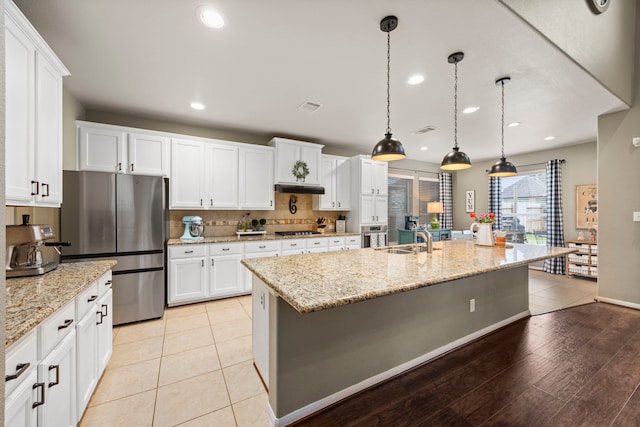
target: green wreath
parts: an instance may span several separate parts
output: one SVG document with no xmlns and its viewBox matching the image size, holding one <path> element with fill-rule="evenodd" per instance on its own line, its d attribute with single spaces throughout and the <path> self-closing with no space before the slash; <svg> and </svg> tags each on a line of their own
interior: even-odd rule
<svg viewBox="0 0 640 427">
<path fill-rule="evenodd" d="M 299 181 L 301 178 L 304 183 L 306 177 L 310 172 L 307 164 L 303 161 L 299 160 L 294 165 L 292 170 L 292 174 L 296 177 L 296 181 Z"/>
</svg>

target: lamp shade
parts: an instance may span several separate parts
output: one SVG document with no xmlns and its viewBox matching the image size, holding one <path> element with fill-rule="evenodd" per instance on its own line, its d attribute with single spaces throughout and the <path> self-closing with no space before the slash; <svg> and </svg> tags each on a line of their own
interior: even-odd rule
<svg viewBox="0 0 640 427">
<path fill-rule="evenodd" d="M 373 160 L 390 161 L 402 159 L 406 157 L 404 148 L 400 141 L 392 137 L 392 133 L 386 133 L 385 138 L 379 141 L 374 147 L 371 156 Z"/>
<path fill-rule="evenodd" d="M 507 161 L 505 157 L 502 157 L 499 161 L 492 165 L 489 175 L 490 176 L 502 177 L 511 176 L 517 175 L 517 170 L 515 166 L 511 163 Z"/>
<path fill-rule="evenodd" d="M 442 161 L 440 168 L 444 170 L 460 170 L 472 167 L 470 159 L 467 154 L 459 151 L 459 147 L 455 146 L 452 151 L 445 155 Z"/>
<path fill-rule="evenodd" d="M 427 212 L 430 213 L 443 213 L 443 204 L 444 203 L 435 201 L 433 202 L 428 202 L 427 205 Z"/>
</svg>

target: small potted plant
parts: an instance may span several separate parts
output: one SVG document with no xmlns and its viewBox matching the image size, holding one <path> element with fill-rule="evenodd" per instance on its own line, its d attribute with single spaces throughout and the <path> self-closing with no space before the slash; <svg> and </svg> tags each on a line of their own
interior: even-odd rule
<svg viewBox="0 0 640 427">
<path fill-rule="evenodd" d="M 259 221 L 256 219 L 252 219 L 251 222 L 252 227 L 253 231 L 258 231 L 258 227 Z"/>
<path fill-rule="evenodd" d="M 264 230 L 264 226 L 266 223 L 266 219 L 262 218 L 259 221 L 260 226 L 259 227 L 259 231 L 263 231 Z"/>
</svg>

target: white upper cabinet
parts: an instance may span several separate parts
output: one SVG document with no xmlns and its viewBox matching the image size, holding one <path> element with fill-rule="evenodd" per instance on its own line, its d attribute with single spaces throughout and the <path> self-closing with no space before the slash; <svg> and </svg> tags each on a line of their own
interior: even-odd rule
<svg viewBox="0 0 640 427">
<path fill-rule="evenodd" d="M 388 163 L 365 158 L 360 158 L 361 170 L 360 168 L 361 175 L 360 179 L 361 184 L 360 189 L 362 195 L 382 195 L 386 196 L 388 193 L 388 181 Z"/>
<path fill-rule="evenodd" d="M 122 173 L 159 176 L 169 176 L 169 138 L 165 136 L 122 127 L 77 121 L 78 131 L 78 170 Z"/>
<path fill-rule="evenodd" d="M 276 154 L 275 163 L 275 184 L 319 185 L 321 180 L 321 153 L 323 145 L 304 142 L 281 138 L 273 138 L 268 144 L 275 147 Z M 304 179 L 297 179 L 292 171 L 295 164 L 299 161 L 305 162 L 309 172 Z"/>
<path fill-rule="evenodd" d="M 351 199 L 351 217 L 356 219 L 347 223 L 347 229 L 351 232 L 360 232 L 360 227 L 364 225 L 382 225 L 387 223 L 388 219 L 388 177 L 387 179 L 388 166 L 387 162 L 374 161 L 368 156 L 361 155 L 353 157 L 350 160 L 352 182 L 351 187 L 352 192 Z"/>
<path fill-rule="evenodd" d="M 319 210 L 351 210 L 351 205 L 350 199 L 351 195 L 351 180 L 350 163 L 348 158 L 328 155 L 323 155 L 321 165 L 321 184 L 325 190 L 325 195 L 314 196 L 314 209 Z"/>
<path fill-rule="evenodd" d="M 70 74 L 49 47 L 12 2 L 5 2 L 5 69 L 6 73 L 5 124 L 6 205 L 60 206 L 62 193 L 62 77 Z"/>
<path fill-rule="evenodd" d="M 221 209 L 234 209 L 238 207 L 238 146 L 232 143 L 224 144 L 212 143 L 194 140 L 172 139 L 171 144 L 171 169 L 170 208 Z"/>
<path fill-rule="evenodd" d="M 241 208 L 249 209 L 270 210 L 275 210 L 274 197 L 274 149 L 270 147 L 248 147 L 243 145 L 239 149 L 239 194 L 240 198 L 239 203 Z"/>
</svg>

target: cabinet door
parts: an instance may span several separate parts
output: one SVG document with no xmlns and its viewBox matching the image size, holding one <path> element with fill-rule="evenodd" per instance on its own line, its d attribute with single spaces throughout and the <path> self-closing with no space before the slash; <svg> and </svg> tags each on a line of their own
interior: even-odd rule
<svg viewBox="0 0 640 427">
<path fill-rule="evenodd" d="M 319 209 L 336 209 L 335 167 L 336 165 L 336 159 L 323 158 L 321 164 L 321 184 L 325 190 L 325 194 L 319 196 Z"/>
<path fill-rule="evenodd" d="M 5 44 L 5 104 L 5 160 L 6 198 L 7 204 L 29 204 L 32 200 L 32 180 L 34 180 L 34 134 L 33 130 L 34 120 L 34 96 L 35 50 L 33 45 L 27 37 L 11 19 L 6 19 Z"/>
<path fill-rule="evenodd" d="M 126 136 L 124 132 L 116 130 L 96 128 L 81 126 L 78 132 L 78 164 L 79 170 L 124 173 L 126 170 L 126 164 L 124 164 L 126 154 L 125 149 Z"/>
<path fill-rule="evenodd" d="M 296 179 L 292 172 L 292 170 L 295 164 L 300 158 L 300 145 L 296 143 L 292 143 L 284 141 L 278 141 L 276 148 L 276 183 L 297 183 Z"/>
<path fill-rule="evenodd" d="M 98 378 L 102 375 L 112 354 L 112 340 L 113 318 L 113 292 L 110 288 L 98 301 L 97 307 L 94 319 L 97 326 L 97 356 L 98 360 L 97 367 L 97 374 Z"/>
<path fill-rule="evenodd" d="M 306 163 L 309 169 L 309 173 L 304 180 L 304 184 L 315 185 L 320 184 L 321 178 L 321 172 L 322 168 L 321 163 L 322 161 L 321 148 L 303 145 L 300 148 L 300 160 Z"/>
<path fill-rule="evenodd" d="M 96 308 L 96 306 L 93 302 L 90 311 L 77 323 L 76 328 L 77 362 L 77 419 L 81 418 L 94 390 L 96 386 L 98 377 L 97 370 L 98 363 L 97 358 L 98 342 L 97 344 Z"/>
<path fill-rule="evenodd" d="M 132 133 L 128 135 L 128 154 L 127 171 L 134 174 L 158 176 L 167 176 L 169 173 L 169 139 L 165 137 L 153 135 L 148 135 Z"/>
<path fill-rule="evenodd" d="M 191 258 L 170 260 L 169 265 L 169 282 L 168 301 L 169 305 L 173 304 L 200 300 L 206 297 L 205 280 L 205 257 L 199 257 L 197 258 Z"/>
<path fill-rule="evenodd" d="M 75 344 L 76 338 L 74 329 L 38 364 L 38 381 L 45 383 L 45 404 L 38 407 L 38 414 L 39 426 L 76 426 L 76 371 Z"/>
<path fill-rule="evenodd" d="M 206 189 L 205 206 L 209 208 L 238 208 L 238 148 L 230 145 L 206 144 L 206 153 L 205 181 Z"/>
<path fill-rule="evenodd" d="M 373 163 L 374 175 L 374 184 L 376 192 L 374 193 L 377 195 L 381 195 L 388 196 L 388 162 L 380 162 L 378 161 Z"/>
<path fill-rule="evenodd" d="M 170 208 L 190 208 L 194 209 L 203 208 L 204 160 L 204 150 L 202 142 L 174 139 L 171 142 L 171 169 L 170 192 Z"/>
<path fill-rule="evenodd" d="M 387 224 L 388 216 L 387 197 L 375 197 L 375 222 L 378 224 Z"/>
<path fill-rule="evenodd" d="M 374 176 L 375 175 L 374 162 L 373 160 L 365 159 L 361 159 L 361 184 L 360 186 L 362 195 L 375 195 L 375 188 L 376 184 Z"/>
<path fill-rule="evenodd" d="M 262 379 L 265 385 L 269 386 L 269 291 L 268 287 L 259 279 L 255 278 L 252 295 L 252 323 L 253 327 L 252 344 L 255 365 Z"/>
<path fill-rule="evenodd" d="M 274 210 L 274 174 L 273 170 L 274 160 L 274 150 L 251 149 L 242 147 L 239 150 L 240 163 L 239 168 L 239 194 L 240 198 L 239 203 L 241 208 L 268 210 Z"/>
<path fill-rule="evenodd" d="M 242 280 L 241 262 L 242 256 L 240 253 L 235 255 L 231 255 L 214 257 L 210 257 L 209 262 L 210 267 L 209 282 L 209 296 L 213 297 L 230 295 L 242 293 L 244 290 L 244 284 Z"/>
<path fill-rule="evenodd" d="M 36 73 L 36 117 L 35 140 L 35 179 L 40 185 L 39 193 L 36 197 L 36 203 L 43 205 L 60 206 L 62 201 L 62 78 L 59 73 L 42 55 L 38 55 L 36 60 L 37 64 Z"/>
<path fill-rule="evenodd" d="M 360 199 L 361 207 L 361 214 L 360 223 L 364 225 L 365 224 L 375 224 L 375 213 L 374 196 L 368 195 L 361 195 Z"/>
<path fill-rule="evenodd" d="M 42 386 L 34 389 L 37 379 L 36 369 L 33 369 L 31 373 L 24 380 L 21 385 L 8 395 L 5 401 L 5 427 L 37 427 L 37 408 L 32 407 L 34 403 L 42 399 Z"/>
<path fill-rule="evenodd" d="M 351 165 L 348 159 L 337 159 L 335 168 L 336 172 L 335 174 L 336 204 L 336 208 L 339 210 L 351 210 Z"/>
</svg>

